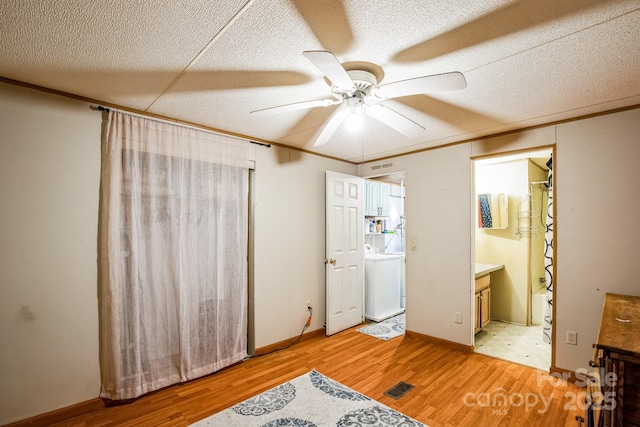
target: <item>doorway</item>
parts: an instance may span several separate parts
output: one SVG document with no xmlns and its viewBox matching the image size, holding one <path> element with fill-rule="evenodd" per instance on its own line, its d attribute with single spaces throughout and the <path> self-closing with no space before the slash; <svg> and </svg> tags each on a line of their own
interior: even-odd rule
<svg viewBox="0 0 640 427">
<path fill-rule="evenodd" d="M 482 310 L 480 323 L 476 325 L 474 347 L 476 352 L 530 366 L 548 371 L 552 363 L 552 345 L 544 341 L 543 315 L 546 298 L 545 251 L 545 231 L 548 208 L 549 186 L 549 162 L 552 156 L 552 148 L 547 148 L 474 160 L 475 195 L 478 205 L 476 210 L 474 241 L 476 272 L 476 288 L 479 282 L 484 286 L 476 313 Z M 478 266 L 491 266 L 493 270 L 484 268 Z"/>
<path fill-rule="evenodd" d="M 405 250 L 406 246 L 405 217 L 406 206 L 404 173 L 365 178 L 365 207 L 364 212 L 365 236 L 365 320 L 370 323 L 388 321 L 401 322 L 404 326 L 405 296 Z"/>
</svg>

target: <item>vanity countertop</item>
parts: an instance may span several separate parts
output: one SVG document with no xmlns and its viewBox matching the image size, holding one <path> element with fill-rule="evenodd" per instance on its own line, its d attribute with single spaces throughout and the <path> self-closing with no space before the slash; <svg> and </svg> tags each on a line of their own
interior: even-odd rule
<svg viewBox="0 0 640 427">
<path fill-rule="evenodd" d="M 486 275 L 491 273 L 492 272 L 500 270 L 504 268 L 504 265 L 497 264 L 479 263 L 475 263 L 475 278 L 478 278 Z"/>
</svg>

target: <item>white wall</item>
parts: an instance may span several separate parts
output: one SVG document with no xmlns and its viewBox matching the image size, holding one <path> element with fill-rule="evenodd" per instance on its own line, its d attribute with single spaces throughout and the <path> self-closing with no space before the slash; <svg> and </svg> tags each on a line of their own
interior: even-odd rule
<svg viewBox="0 0 640 427">
<path fill-rule="evenodd" d="M 97 232 L 100 168 L 100 140 L 101 114 L 91 111 L 89 104 L 0 82 L 0 265 L 0 425 L 37 415 L 98 397 L 100 386 L 98 353 L 97 274 Z M 321 328 L 324 320 L 324 170 L 357 174 L 355 165 L 276 147 L 256 149 L 255 237 L 256 345 L 260 347 L 298 335 L 307 318 L 306 301 L 312 301 L 314 316 L 310 331 Z"/>
<path fill-rule="evenodd" d="M 554 161 L 555 192 L 554 199 L 557 211 L 557 243 L 556 248 L 558 268 L 556 280 L 557 288 L 557 336 L 556 366 L 572 370 L 587 366 L 598 331 L 605 292 L 640 296 L 640 282 L 637 268 L 640 251 L 640 169 L 637 164 L 640 159 L 640 108 L 628 111 L 557 125 L 558 144 Z M 566 330 L 578 331 L 578 346 L 565 344 Z"/>
<path fill-rule="evenodd" d="M 321 329 L 325 320 L 325 264 L 325 170 L 357 175 L 357 166 L 304 153 L 294 150 L 272 146 L 268 149 L 258 148 L 256 155 L 255 264 L 255 287 L 256 347 L 258 348 L 299 335 L 307 319 L 307 301 L 311 302 L 314 314 L 309 331 Z"/>
<path fill-rule="evenodd" d="M 97 231 L 100 161 L 100 114 L 91 111 L 87 104 L 0 83 L 0 370 L 0 425 L 98 397 L 100 385 L 98 360 L 97 271 Z"/>
<path fill-rule="evenodd" d="M 469 143 L 446 148 L 423 152 L 406 157 L 406 248 L 406 301 L 408 330 L 471 346 L 471 303 L 472 299 L 471 288 L 472 275 L 471 270 L 472 251 L 471 246 L 472 200 L 470 150 Z M 462 312 L 463 324 L 454 324 L 455 312 Z M 415 239 L 416 249 L 411 248 Z"/>
<path fill-rule="evenodd" d="M 640 249 L 640 194 L 638 190 L 640 171 L 636 164 L 640 156 L 640 108 L 565 123 L 386 160 L 397 164 L 389 173 L 407 171 L 407 329 L 467 345 L 471 342 L 470 302 L 465 299 L 464 281 L 468 283 L 470 293 L 470 267 L 471 251 L 464 248 L 471 240 L 473 211 L 469 208 L 472 196 L 470 173 L 468 166 L 469 158 L 534 148 L 557 146 L 554 161 L 556 220 L 556 338 L 555 367 L 571 370 L 587 367 L 597 335 L 605 291 L 640 296 L 640 288 L 635 267 Z M 566 330 L 578 331 L 578 346 L 565 344 Z M 463 311 L 463 325 L 453 324 L 453 311 Z M 360 173 L 365 176 L 374 162 L 360 166 Z M 412 237 L 417 239 L 417 251 L 410 251 Z"/>
</svg>

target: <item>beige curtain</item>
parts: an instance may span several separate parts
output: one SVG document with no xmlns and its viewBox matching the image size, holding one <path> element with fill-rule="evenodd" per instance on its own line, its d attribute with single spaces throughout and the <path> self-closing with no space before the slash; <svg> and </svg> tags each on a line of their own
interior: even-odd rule
<svg viewBox="0 0 640 427">
<path fill-rule="evenodd" d="M 114 400 L 134 398 L 148 392 L 205 375 L 242 360 L 247 352 L 247 298 L 248 192 L 247 143 L 219 135 L 110 110 L 103 120 L 101 194 L 99 244 L 100 359 L 102 380 L 101 397 Z"/>
</svg>

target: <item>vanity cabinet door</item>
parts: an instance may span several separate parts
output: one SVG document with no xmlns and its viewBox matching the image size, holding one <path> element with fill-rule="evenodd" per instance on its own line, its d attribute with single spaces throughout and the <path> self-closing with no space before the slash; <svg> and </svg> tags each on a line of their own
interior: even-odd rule
<svg viewBox="0 0 640 427">
<path fill-rule="evenodd" d="M 481 312 L 480 323 L 480 327 L 483 328 L 490 322 L 490 287 L 486 287 L 480 294 L 481 303 L 481 307 L 480 314 Z"/>
<path fill-rule="evenodd" d="M 482 329 L 481 325 L 482 305 L 481 292 L 476 292 L 475 295 L 475 333 L 479 333 Z"/>
<path fill-rule="evenodd" d="M 475 279 L 475 333 L 477 333 L 483 329 L 490 321 L 490 275 L 486 275 L 479 278 Z"/>
</svg>

